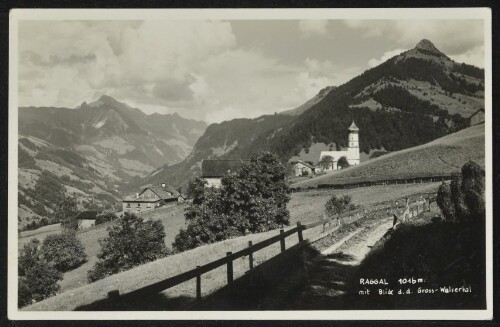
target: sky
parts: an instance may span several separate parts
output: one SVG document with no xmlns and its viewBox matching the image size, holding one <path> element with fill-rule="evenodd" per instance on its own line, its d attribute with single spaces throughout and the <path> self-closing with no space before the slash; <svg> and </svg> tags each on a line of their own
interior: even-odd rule
<svg viewBox="0 0 500 327">
<path fill-rule="evenodd" d="M 484 50 L 483 25 L 481 20 L 221 20 L 47 21 L 25 21 L 19 21 L 18 58 L 18 101 L 20 106 L 49 106 L 75 108 L 84 101 L 91 102 L 106 94 L 150 114 L 156 112 L 165 114 L 177 112 L 181 116 L 213 123 L 236 118 L 251 118 L 295 108 L 308 100 L 326 86 L 339 85 L 401 52 L 412 48 L 423 38 L 431 40 L 437 48 L 456 61 L 483 67 Z"/>
</svg>

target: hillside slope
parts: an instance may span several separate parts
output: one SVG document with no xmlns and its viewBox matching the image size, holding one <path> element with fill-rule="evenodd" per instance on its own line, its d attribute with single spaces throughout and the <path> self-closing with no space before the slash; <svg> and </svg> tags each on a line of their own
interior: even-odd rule
<svg viewBox="0 0 500 327">
<path fill-rule="evenodd" d="M 45 218 L 44 223 L 54 223 L 52 215 L 55 205 L 64 194 L 78 196 L 79 210 L 114 209 L 119 208 L 119 200 L 124 194 L 131 179 L 146 176 L 156 168 L 167 163 L 174 163 L 184 160 L 207 125 L 203 122 L 185 119 L 176 114 L 170 115 L 153 114 L 149 115 L 107 96 L 103 96 L 98 100 L 90 104 L 84 103 L 76 109 L 44 107 L 19 108 L 19 143 L 18 147 L 19 169 L 19 201 L 18 216 L 19 228 L 23 229 L 29 224 L 36 224 Z"/>
<path fill-rule="evenodd" d="M 199 162 L 203 159 L 216 157 L 227 158 L 245 158 L 258 151 L 269 150 L 276 153 L 284 163 L 314 143 L 335 144 L 338 150 L 347 146 L 347 129 L 354 119 L 361 132 L 360 149 L 365 155 L 381 149 L 391 152 L 424 144 L 465 127 L 467 117 L 484 105 L 484 70 L 469 65 L 457 63 L 435 48 L 429 40 L 422 40 L 415 48 L 402 53 L 352 79 L 341 86 L 326 88 L 324 92 L 311 100 L 312 105 L 277 117 L 265 116 L 256 119 L 236 120 L 214 125 L 208 128 L 198 141 L 193 151 L 183 163 L 161 167 L 136 185 L 145 184 L 162 180 L 175 185 L 185 184 L 187 179 L 199 174 Z M 238 137 L 238 133 L 245 135 L 245 143 Z M 263 128 L 256 128 L 255 123 L 263 123 Z"/>
<path fill-rule="evenodd" d="M 467 161 L 472 160 L 484 167 L 485 163 L 485 125 L 481 124 L 460 131 L 435 140 L 426 144 L 388 154 L 346 169 L 333 172 L 307 180 L 295 183 L 291 187 L 315 187 L 321 184 L 333 184 L 354 183 L 360 181 L 372 181 L 388 179 L 407 178 L 448 175 L 459 170 Z"/>
<path fill-rule="evenodd" d="M 286 115 L 271 115 L 267 116 L 263 116 L 253 119 L 238 119 L 210 125 L 205 132 L 198 140 L 187 158 L 179 164 L 171 165 L 166 165 L 156 170 L 144 179 L 140 180 L 135 184 L 130 184 L 131 188 L 136 188 L 143 185 L 163 182 L 177 186 L 186 184 L 189 179 L 201 175 L 201 161 L 204 159 L 221 158 L 221 157 L 234 159 L 243 158 L 247 158 L 249 154 L 249 149 L 259 144 L 259 137 L 268 137 L 272 138 L 276 132 L 291 124 L 296 120 L 296 116 Z"/>
</svg>

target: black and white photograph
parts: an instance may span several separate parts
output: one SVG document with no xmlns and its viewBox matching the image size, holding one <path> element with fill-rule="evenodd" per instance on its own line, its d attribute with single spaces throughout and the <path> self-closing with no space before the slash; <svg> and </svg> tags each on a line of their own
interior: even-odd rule
<svg viewBox="0 0 500 327">
<path fill-rule="evenodd" d="M 13 9 L 10 14 L 9 80 L 8 318 L 12 319 L 309 319 L 313 320 L 402 319 L 492 319 L 493 297 L 492 234 L 492 60 L 491 12 L 488 8 L 381 9 L 59 9 Z"/>
</svg>

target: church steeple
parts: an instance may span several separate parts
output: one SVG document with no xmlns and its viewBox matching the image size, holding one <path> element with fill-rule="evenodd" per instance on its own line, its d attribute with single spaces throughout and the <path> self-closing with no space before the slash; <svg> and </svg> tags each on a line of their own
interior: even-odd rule
<svg viewBox="0 0 500 327">
<path fill-rule="evenodd" d="M 359 129 L 353 121 L 349 128 L 348 145 L 348 158 L 347 158 L 350 165 L 357 165 L 360 163 L 359 144 Z"/>
<path fill-rule="evenodd" d="M 359 129 L 354 122 L 354 120 L 349 128 L 349 131 L 352 132 L 359 132 Z"/>
</svg>

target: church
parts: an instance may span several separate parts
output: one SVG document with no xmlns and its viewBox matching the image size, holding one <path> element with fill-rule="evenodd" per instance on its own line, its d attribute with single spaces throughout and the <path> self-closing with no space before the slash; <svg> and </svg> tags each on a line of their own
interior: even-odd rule
<svg viewBox="0 0 500 327">
<path fill-rule="evenodd" d="M 349 165 L 354 166 L 359 165 L 360 161 L 359 142 L 359 128 L 353 122 L 349 128 L 348 145 L 347 150 L 339 151 L 321 151 L 319 161 L 321 165 L 325 171 L 336 170 L 341 168 L 338 164 L 339 159 L 345 156 Z"/>
</svg>

